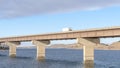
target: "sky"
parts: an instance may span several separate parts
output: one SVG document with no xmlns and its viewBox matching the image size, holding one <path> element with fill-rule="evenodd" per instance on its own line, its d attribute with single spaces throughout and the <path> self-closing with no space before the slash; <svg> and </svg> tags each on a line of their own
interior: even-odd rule
<svg viewBox="0 0 120 68">
<path fill-rule="evenodd" d="M 120 0 L 102 0 L 98 1 L 94 0 L 89 1 L 89 0 L 51 0 L 12 0 L 11 1 L 7 0 L 1 0 L 0 3 L 0 37 L 18 36 L 25 35 L 37 34 L 55 32 L 61 32 L 63 28 L 69 27 L 73 29 L 74 30 L 78 30 L 94 28 L 110 27 L 115 26 L 120 26 Z M 119 38 L 114 39 L 112 40 L 108 40 L 105 38 L 101 41 L 109 43 L 111 41 L 113 41 L 120 40 Z"/>
</svg>

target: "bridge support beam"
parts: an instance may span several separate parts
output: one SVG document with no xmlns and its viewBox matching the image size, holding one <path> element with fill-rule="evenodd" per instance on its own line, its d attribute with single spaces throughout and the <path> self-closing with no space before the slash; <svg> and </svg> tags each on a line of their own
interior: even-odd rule
<svg viewBox="0 0 120 68">
<path fill-rule="evenodd" d="M 9 56 L 13 58 L 14 57 L 16 57 L 16 48 L 19 44 L 20 46 L 20 42 L 5 42 L 7 46 L 8 44 L 9 48 Z"/>
<path fill-rule="evenodd" d="M 100 40 L 97 38 L 77 38 L 78 43 L 79 45 L 83 45 L 83 50 L 84 54 L 83 52 L 84 56 L 83 54 L 83 60 L 85 68 L 93 68 L 94 66 L 94 46 L 98 44 L 96 43 L 100 43 Z"/>
<path fill-rule="evenodd" d="M 51 44 L 50 43 L 50 41 L 41 41 L 35 40 L 31 42 L 34 43 L 32 44 L 37 46 L 37 57 L 36 55 L 37 60 L 44 60 L 45 58 L 45 45 Z"/>
</svg>

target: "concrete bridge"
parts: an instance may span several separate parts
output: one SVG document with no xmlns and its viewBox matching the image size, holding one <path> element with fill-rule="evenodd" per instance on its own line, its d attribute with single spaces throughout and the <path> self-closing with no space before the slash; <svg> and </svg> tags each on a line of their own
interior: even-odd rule
<svg viewBox="0 0 120 68">
<path fill-rule="evenodd" d="M 75 39 L 77 40 L 78 45 L 82 45 L 84 46 L 83 48 L 84 52 L 83 50 L 84 54 L 83 52 L 84 56 L 83 54 L 84 59 L 84 63 L 93 62 L 94 64 L 94 47 L 95 45 L 99 45 L 100 43 L 100 38 L 111 37 L 119 37 L 120 35 L 120 27 L 111 27 L 113 28 L 108 28 L 94 29 L 86 30 L 72 31 L 62 32 L 54 33 L 42 34 L 36 35 L 20 36 L 12 37 L 0 38 L 0 43 L 4 43 L 9 46 L 9 54 L 11 57 L 15 57 L 16 55 L 16 46 L 20 45 L 21 42 L 30 41 L 32 41 L 33 45 L 36 45 L 37 47 L 37 59 L 40 60 L 45 58 L 45 45 L 51 44 L 50 43 L 50 41 L 53 40 L 60 40 Z"/>
</svg>

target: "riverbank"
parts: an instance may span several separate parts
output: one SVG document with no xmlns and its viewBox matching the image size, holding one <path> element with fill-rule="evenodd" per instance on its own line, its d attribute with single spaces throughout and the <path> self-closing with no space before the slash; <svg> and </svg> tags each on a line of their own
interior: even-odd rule
<svg viewBox="0 0 120 68">
<path fill-rule="evenodd" d="M 95 46 L 94 45 L 95 50 L 120 50 L 120 41 L 116 42 L 115 42 L 109 45 L 105 44 L 101 43 L 103 44 L 99 44 Z M 55 45 L 47 46 L 47 48 L 60 48 L 73 49 L 83 49 L 83 45 L 73 44 L 53 44 Z"/>
</svg>

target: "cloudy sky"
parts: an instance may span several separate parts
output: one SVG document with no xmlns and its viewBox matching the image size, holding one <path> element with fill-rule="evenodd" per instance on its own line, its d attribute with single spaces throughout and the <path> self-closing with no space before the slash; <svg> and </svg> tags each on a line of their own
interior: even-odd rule
<svg viewBox="0 0 120 68">
<path fill-rule="evenodd" d="M 52 13 L 63 12 L 67 12 L 81 10 L 93 10 L 103 8 L 112 6 L 116 6 L 120 5 L 120 0 L 0 0 L 0 18 L 7 18 L 14 17 L 25 16 L 34 15 L 46 13 Z"/>
<path fill-rule="evenodd" d="M 110 27 L 113 26 L 120 26 L 120 0 L 0 0 L 0 37 L 12 36 L 21 35 L 39 34 L 43 33 L 54 32 L 59 32 L 63 29 L 61 28 L 70 27 L 74 30 L 78 30 L 92 28 Z M 120 40 L 120 39 L 116 39 L 119 40 Z M 111 41 L 113 41 L 112 39 Z M 109 41 L 108 42 L 109 44 Z"/>
</svg>

